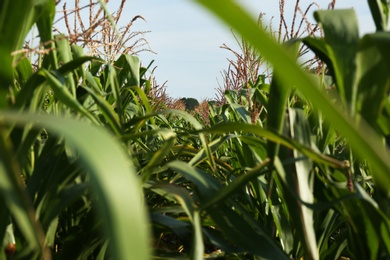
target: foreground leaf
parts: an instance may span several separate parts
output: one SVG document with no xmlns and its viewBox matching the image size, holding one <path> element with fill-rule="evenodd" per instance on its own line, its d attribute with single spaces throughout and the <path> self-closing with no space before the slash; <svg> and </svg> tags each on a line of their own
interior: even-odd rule
<svg viewBox="0 0 390 260">
<path fill-rule="evenodd" d="M 66 118 L 31 114 L 27 113 L 23 114 L 7 111 L 0 111 L 0 125 L 11 125 L 15 124 L 21 127 L 34 123 L 34 127 L 44 128 L 53 133 L 64 137 L 66 141 L 79 152 L 81 161 L 86 170 L 90 175 L 94 190 L 98 194 L 100 203 L 99 208 L 105 224 L 106 230 L 110 236 L 110 245 L 114 259 L 146 259 L 150 256 L 149 247 L 149 231 L 147 227 L 148 220 L 145 209 L 142 205 L 142 193 L 141 186 L 130 161 L 123 151 L 121 146 L 105 131 L 100 128 Z M 12 189 L 20 189 L 19 187 L 13 186 Z"/>
<path fill-rule="evenodd" d="M 314 104 L 315 108 L 323 112 L 335 127 L 339 129 L 342 134 L 347 137 L 351 146 L 359 157 L 367 160 L 373 171 L 373 177 L 377 183 L 386 189 L 390 184 L 390 162 L 388 159 L 390 155 L 388 148 L 383 145 L 381 139 L 367 123 L 361 122 L 358 126 L 354 120 L 341 111 L 341 109 L 334 105 L 329 99 L 317 86 L 314 81 L 307 76 L 281 46 L 274 42 L 271 38 L 263 29 L 259 28 L 258 23 L 236 3 L 230 0 L 216 0 L 212 1 L 204 0 L 195 0 L 200 4 L 206 7 L 222 20 L 229 26 L 238 32 L 274 66 L 275 70 L 283 71 L 279 78 L 281 84 L 285 87 L 293 85 L 308 99 Z"/>
</svg>

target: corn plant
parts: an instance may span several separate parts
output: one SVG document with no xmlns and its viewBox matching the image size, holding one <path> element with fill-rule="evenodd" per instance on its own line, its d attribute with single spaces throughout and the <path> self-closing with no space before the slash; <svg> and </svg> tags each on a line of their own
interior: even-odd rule
<svg viewBox="0 0 390 260">
<path fill-rule="evenodd" d="M 383 123 L 380 131 L 377 122 L 385 123 L 388 89 L 387 54 L 382 44 L 388 44 L 388 33 L 380 31 L 387 27 L 388 2 L 374 4 L 371 0 L 370 6 L 379 31 L 359 39 L 356 17 L 352 10 L 321 11 L 315 12 L 315 18 L 324 30 L 324 38 L 307 37 L 301 40 L 317 54 L 326 64 L 333 83 L 325 84 L 325 76 L 316 80 L 301 71 L 294 62 L 300 40 L 292 40 L 286 44 L 290 48 L 281 48 L 238 6 L 232 2 L 221 2 L 197 1 L 210 9 L 226 23 L 238 32 L 273 65 L 275 72 L 269 95 L 267 129 L 249 130 L 245 131 L 253 134 L 257 133 L 268 140 L 267 151 L 272 166 L 268 177 L 269 185 L 276 187 L 277 200 L 272 200 L 273 189 L 268 190 L 269 200 L 278 235 L 284 252 L 294 258 L 303 256 L 315 259 L 322 257 L 338 257 L 342 255 L 357 259 L 362 256 L 373 259 L 387 256 L 389 252 L 386 238 L 389 230 L 386 208 L 386 195 L 377 197 L 372 194 L 375 186 L 375 193 L 385 192 L 389 179 L 388 148 L 385 141 L 387 135 Z M 298 98 L 303 96 L 307 98 L 302 107 L 307 111 L 290 107 L 286 114 L 286 107 L 290 106 L 297 98 L 290 99 L 291 87 L 300 92 Z M 311 129 L 304 113 L 312 113 L 311 119 L 317 120 L 316 129 L 318 144 L 313 144 Z M 228 124 L 223 128 L 238 131 L 245 129 Z M 282 135 L 291 139 L 285 143 L 280 140 L 272 134 Z M 311 153 L 317 151 L 319 143 L 324 154 L 319 157 Z M 260 256 L 274 258 L 280 257 L 276 253 L 271 257 L 265 249 Z M 286 147 L 297 143 L 310 150 L 299 148 Z M 368 103 L 375 101 L 377 105 L 373 107 L 367 107 Z M 374 61 L 369 61 L 368 52 L 375 57 Z M 258 246 L 263 245 L 265 240 L 258 240 Z M 343 151 L 339 151 L 340 147 L 344 143 Z M 349 144 L 345 148 L 345 141 Z"/>
<path fill-rule="evenodd" d="M 0 43 L 2 66 L 1 78 L 0 147 L 1 202 L 0 233 L 4 250 L 0 252 L 2 258 L 8 257 L 18 259 L 50 259 L 54 256 L 65 259 L 111 256 L 118 259 L 144 259 L 150 256 L 147 214 L 142 202 L 142 192 L 140 182 L 136 175 L 136 169 L 127 151 L 113 136 L 121 131 L 117 124 L 127 115 L 121 112 L 113 114 L 112 99 L 118 94 L 115 90 L 119 82 L 110 63 L 101 74 L 103 85 L 96 83 L 96 68 L 102 65 L 102 60 L 84 55 L 80 47 L 71 45 L 62 37 L 56 39 L 51 32 L 55 9 L 55 1 L 0 1 L 1 17 L 0 29 L 2 37 Z M 33 25 L 37 26 L 41 40 L 48 52 L 36 70 L 25 56 L 16 51 L 22 47 L 24 39 Z M 127 56 L 117 61 L 124 68 L 119 76 L 129 78 L 128 83 L 135 88 L 140 84 L 139 59 Z M 123 95 L 124 100 L 116 99 L 119 108 L 128 102 Z M 101 97 L 104 90 L 108 92 L 106 100 Z M 91 68 L 86 72 L 84 64 L 87 62 Z M 91 94 L 85 97 L 86 92 Z"/>
<path fill-rule="evenodd" d="M 152 81 L 145 76 L 150 67 L 141 67 L 138 57 L 123 53 L 108 61 L 85 55 L 83 49 L 61 36 L 53 36 L 51 31 L 55 5 L 54 1 L 5 1 L 0 2 L 1 11 L 0 32 L 6 38 L 0 38 L 1 59 L 4 65 L 0 69 L 1 92 L 0 115 L 0 232 L 5 250 L 1 252 L 1 258 L 18 259 L 105 259 L 199 259 L 210 258 L 245 259 L 362 259 L 386 259 L 390 254 L 387 184 L 389 180 L 388 143 L 388 62 L 387 3 L 369 2 L 378 32 L 359 38 L 355 16 L 352 10 L 318 11 L 314 15 L 324 32 L 324 38 L 291 39 L 282 46 L 275 42 L 237 5 L 230 1 L 198 1 L 220 17 L 272 64 L 275 72 L 269 85 L 261 75 L 245 89 L 227 91 L 225 95 L 226 104 L 210 103 L 209 119 L 204 120 L 180 110 L 166 110 L 150 98 Z M 36 23 L 46 53 L 36 69 L 19 51 L 30 28 Z M 312 75 L 295 64 L 301 43 L 313 50 L 327 65 L 322 75 Z M 15 12 L 26 14 L 15 19 Z"/>
</svg>

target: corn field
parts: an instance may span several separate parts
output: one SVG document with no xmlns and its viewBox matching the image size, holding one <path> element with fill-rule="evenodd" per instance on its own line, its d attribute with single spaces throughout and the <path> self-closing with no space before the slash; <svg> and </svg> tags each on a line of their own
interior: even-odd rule
<svg viewBox="0 0 390 260">
<path fill-rule="evenodd" d="M 103 0 L 89 3 L 90 23 L 83 23 L 76 12 L 83 8 L 76 0 L 75 16 L 80 28 L 70 25 L 71 10 L 53 0 L 0 0 L 0 237 L 2 244 L 1 259 L 390 259 L 390 65 L 389 2 L 385 0 L 367 0 L 377 31 L 360 36 L 357 19 L 354 9 L 338 10 L 333 0 L 327 10 L 313 10 L 316 25 L 307 34 L 285 28 L 282 15 L 280 34 L 273 34 L 233 0 L 194 0 L 194 5 L 202 6 L 234 31 L 246 56 L 235 53 L 238 61 L 231 61 L 217 101 L 204 102 L 190 112 L 167 97 L 162 86 L 157 86 L 151 73 L 152 63 L 144 67 L 136 54 L 140 51 L 151 51 L 144 32 L 131 32 L 132 23 L 144 17 L 134 17 L 126 27 L 116 29 L 122 8 L 111 14 Z M 62 10 L 66 32 L 60 33 L 55 29 L 55 10 Z M 297 58 L 310 51 L 315 57 L 308 63 L 299 65 Z M 38 34 L 38 47 L 26 43 L 34 27 Z M 273 71 L 266 75 L 259 72 L 264 61 Z"/>
</svg>

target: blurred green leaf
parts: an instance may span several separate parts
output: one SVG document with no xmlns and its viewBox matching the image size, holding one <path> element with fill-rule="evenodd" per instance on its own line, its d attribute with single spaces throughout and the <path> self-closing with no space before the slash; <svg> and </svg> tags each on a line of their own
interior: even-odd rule
<svg viewBox="0 0 390 260">
<path fill-rule="evenodd" d="M 40 40 L 43 44 L 45 49 L 51 50 L 44 58 L 44 62 L 50 61 L 49 65 L 45 65 L 46 69 L 47 68 L 57 69 L 59 66 L 58 61 L 56 55 L 55 43 L 51 40 L 53 40 L 52 30 L 53 32 L 53 22 L 56 12 L 56 5 L 55 1 L 49 0 L 50 1 L 44 0 L 34 0 L 36 7 L 36 11 L 39 15 L 36 23 L 39 33 Z"/>
<path fill-rule="evenodd" d="M 268 109 L 268 113 L 267 128 L 272 131 L 281 134 L 283 130 L 283 123 L 285 119 L 286 115 L 286 108 L 287 100 L 291 90 L 282 86 L 279 82 L 278 76 L 278 72 L 276 71 L 272 80 L 271 86 L 270 87 Z M 291 41 L 285 44 L 286 49 L 291 56 L 296 59 L 297 53 L 298 55 L 299 42 L 295 41 Z M 271 159 L 278 155 L 279 145 L 278 143 L 268 142 L 268 154 Z M 284 71 L 280 71 L 280 73 L 284 73 Z"/>
<path fill-rule="evenodd" d="M 64 79 L 61 74 L 57 73 L 54 75 L 50 72 L 46 70 L 41 70 L 42 75 L 44 75 L 52 88 L 55 94 L 55 95 L 59 100 L 70 108 L 82 114 L 88 118 L 93 122 L 97 122 L 97 120 L 75 99 L 69 91 L 63 84 Z"/>
<path fill-rule="evenodd" d="M 377 29 L 377 31 L 388 31 L 389 8 L 390 10 L 389 5 L 390 5 L 388 0 L 368 0 L 368 4 Z"/>
<path fill-rule="evenodd" d="M 18 0 L 14 1 L 8 0 L 1 0 L 0 5 L 0 57 L 2 61 L 2 66 L 0 66 L 0 88 L 4 89 L 4 88 L 9 86 L 12 82 L 13 74 L 12 76 L 13 69 L 21 56 L 20 54 L 11 56 L 11 53 L 21 48 L 28 33 L 33 25 L 42 14 L 41 9 L 49 5 L 54 5 L 54 2 L 50 0 Z"/>
<path fill-rule="evenodd" d="M 29 242 L 28 247 L 24 250 L 29 251 L 33 250 L 40 253 L 44 257 L 50 257 L 50 253 L 48 249 L 44 244 L 44 233 L 40 224 L 36 219 L 35 212 L 32 203 L 27 194 L 21 178 L 21 170 L 13 155 L 13 148 L 9 138 L 6 137 L 6 132 L 4 128 L 4 120 L 3 113 L 1 113 L 0 120 L 0 149 L 2 156 L 0 160 L 0 174 L 2 181 L 0 184 L 0 196 L 2 196 L 2 200 L 6 205 L 15 221 L 20 227 L 23 234 Z"/>
<path fill-rule="evenodd" d="M 197 260 L 203 259 L 204 255 L 204 245 L 202 231 L 201 221 L 199 212 L 196 207 L 196 206 L 189 193 L 185 188 L 180 187 L 170 184 L 157 184 L 152 186 L 152 190 L 157 190 L 163 196 L 169 198 L 173 198 L 178 202 L 179 202 L 190 219 L 193 226 L 193 231 L 191 259 L 199 259 Z"/>
<path fill-rule="evenodd" d="M 364 119 L 373 126 L 376 126 L 377 121 L 383 110 L 390 88 L 390 76 L 388 72 L 390 71 L 390 52 L 387 50 L 390 43 L 390 33 L 381 32 L 379 33 L 365 35 L 361 41 L 357 57 L 358 73 L 357 78 L 359 86 L 359 94 L 358 98 L 359 104 L 359 110 Z"/>
<path fill-rule="evenodd" d="M 18 82 L 22 84 L 24 84 L 30 78 L 33 73 L 33 71 L 31 63 L 29 59 L 25 58 L 24 58 L 17 64 L 16 69 L 18 77 Z"/>
<path fill-rule="evenodd" d="M 313 165 L 311 160 L 303 155 L 300 151 L 294 150 L 293 155 L 296 160 L 295 163 L 295 169 L 288 173 L 287 180 L 288 185 L 290 185 L 291 190 L 295 191 L 301 200 L 308 204 L 314 204 L 314 199 L 313 192 L 314 176 L 312 169 Z M 288 204 L 292 216 L 292 220 L 295 225 L 295 227 L 301 235 L 299 237 L 307 251 L 308 258 L 313 259 L 319 259 L 319 255 L 314 227 L 313 210 L 298 202 L 297 205 Z M 311 146 L 311 138 L 310 127 L 302 110 L 292 109 L 290 108 L 288 113 L 289 121 L 289 132 L 292 138 L 301 144 L 305 144 L 307 146 Z M 294 210 L 296 214 L 293 214 Z"/>
<path fill-rule="evenodd" d="M 348 113 L 354 115 L 356 103 L 357 87 L 354 81 L 356 68 L 355 59 L 359 38 L 359 34 L 357 18 L 354 9 L 347 9 L 345 10 L 339 10 L 317 11 L 314 14 L 315 19 L 321 26 L 325 35 L 324 39 L 327 52 L 330 54 L 325 61 L 328 59 L 332 62 L 327 64 L 335 78 L 337 88 L 344 103 L 348 110 Z M 313 49 L 316 53 L 316 48 L 312 48 Z"/>
<path fill-rule="evenodd" d="M 146 259 L 150 257 L 149 246 L 149 231 L 147 227 L 147 218 L 145 210 L 143 206 L 141 197 L 142 193 L 140 182 L 136 177 L 130 161 L 119 144 L 115 142 L 107 132 L 97 127 L 70 119 L 48 116 L 1 111 L 0 116 L 1 124 L 16 124 L 22 127 L 33 122 L 35 127 L 45 127 L 46 129 L 64 137 L 68 143 L 78 150 L 81 159 L 85 168 L 90 174 L 94 190 L 99 195 L 100 201 L 99 205 L 100 213 L 104 219 L 104 223 L 106 230 L 110 236 L 110 243 L 114 258 L 119 259 Z M 11 189 L 17 191 L 21 191 L 21 187 L 17 187 L 12 183 Z M 21 215 L 27 214 L 26 211 Z"/>
</svg>

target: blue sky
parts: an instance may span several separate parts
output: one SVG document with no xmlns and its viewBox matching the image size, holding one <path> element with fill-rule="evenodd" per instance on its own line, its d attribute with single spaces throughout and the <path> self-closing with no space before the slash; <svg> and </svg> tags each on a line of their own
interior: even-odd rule
<svg viewBox="0 0 390 260">
<path fill-rule="evenodd" d="M 232 47 L 236 46 L 229 28 L 225 27 L 205 10 L 198 6 L 192 0 L 127 0 L 122 20 L 130 19 L 136 15 L 142 15 L 148 22 L 137 20 L 133 26 L 133 30 L 152 31 L 145 35 L 151 47 L 158 54 L 143 53 L 139 55 L 144 66 L 154 59 L 154 64 L 157 68 L 154 74 L 159 85 L 167 81 L 167 93 L 173 97 L 193 97 L 199 100 L 206 98 L 214 98 L 218 82 L 222 82 L 221 71 L 227 68 L 227 58 L 232 57 L 228 51 L 218 48 L 224 43 Z M 261 12 L 266 13 L 264 21 L 269 21 L 273 16 L 278 17 L 278 0 L 238 0 L 255 18 Z M 370 31 L 374 28 L 366 1 L 341 0 L 336 3 L 336 8 L 354 8 L 358 14 L 361 33 Z M 294 1 L 288 0 L 285 9 L 287 14 L 292 13 Z M 110 0 L 108 7 L 114 10 L 119 0 Z M 317 0 L 322 8 L 326 8 L 329 1 Z M 313 1 L 300 0 L 302 8 L 306 6 Z M 278 23 L 274 19 L 275 27 Z"/>
</svg>

